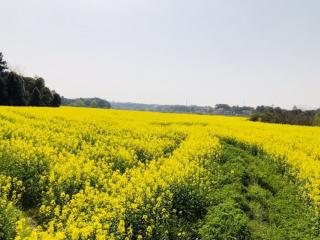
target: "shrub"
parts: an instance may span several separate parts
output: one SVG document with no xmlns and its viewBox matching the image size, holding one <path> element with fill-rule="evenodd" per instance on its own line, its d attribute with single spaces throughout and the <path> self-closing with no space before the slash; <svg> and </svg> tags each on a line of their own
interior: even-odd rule
<svg viewBox="0 0 320 240">
<path fill-rule="evenodd" d="M 7 202 L 8 201 L 0 200 L 0 240 L 7 240 L 14 239 L 16 233 L 15 229 L 16 225 L 16 223 L 20 217 L 20 211 L 13 207 L 12 204 Z"/>
<path fill-rule="evenodd" d="M 234 201 L 230 200 L 217 205 L 210 208 L 208 213 L 205 219 L 205 223 L 200 229 L 200 235 L 202 236 L 201 240 L 210 240 L 215 239 L 219 240 L 236 239 L 250 239 L 250 233 L 248 225 L 248 218 L 237 205 Z"/>
</svg>

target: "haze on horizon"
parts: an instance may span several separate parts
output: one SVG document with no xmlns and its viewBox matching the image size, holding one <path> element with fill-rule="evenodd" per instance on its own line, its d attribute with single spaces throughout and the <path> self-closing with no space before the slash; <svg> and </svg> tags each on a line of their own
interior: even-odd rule
<svg viewBox="0 0 320 240">
<path fill-rule="evenodd" d="M 169 104 L 189 104 L 214 106 L 217 102 L 235 105 L 274 105 L 290 108 L 294 105 L 305 107 L 320 107 L 320 13 L 320 1 L 314 0 L 301 1 L 297 0 L 226 0 L 138 0 L 134 1 L 126 0 L 113 1 L 109 0 L 46 0 L 10 1 L 0 0 L 1 6 L 0 20 L 2 24 L 0 42 L 1 49 L 11 68 L 29 76 L 38 75 L 44 78 L 48 86 L 67 98 L 84 97 L 100 97 L 112 101 Z"/>
</svg>

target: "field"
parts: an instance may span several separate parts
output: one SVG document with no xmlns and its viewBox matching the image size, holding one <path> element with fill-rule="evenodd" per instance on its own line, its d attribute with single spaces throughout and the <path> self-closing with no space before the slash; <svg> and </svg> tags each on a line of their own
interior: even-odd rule
<svg viewBox="0 0 320 240">
<path fill-rule="evenodd" d="M 320 239 L 319 215 L 320 199 L 320 128 L 282 125 L 251 122 L 245 118 L 233 117 L 175 114 L 61 107 L 55 108 L 0 107 L 0 239 L 180 239 Z"/>
</svg>

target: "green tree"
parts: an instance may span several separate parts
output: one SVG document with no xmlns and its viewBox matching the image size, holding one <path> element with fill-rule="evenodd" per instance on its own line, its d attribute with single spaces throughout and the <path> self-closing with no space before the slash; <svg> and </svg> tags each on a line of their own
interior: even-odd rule
<svg viewBox="0 0 320 240">
<path fill-rule="evenodd" d="M 90 103 L 89 107 L 96 108 L 98 107 L 98 104 L 96 100 L 92 100 Z"/>
<path fill-rule="evenodd" d="M 71 104 L 71 106 L 80 107 L 85 107 L 85 102 L 81 99 L 75 99 Z"/>
<path fill-rule="evenodd" d="M 39 89 L 36 87 L 35 87 L 32 93 L 31 98 L 29 104 L 31 106 L 41 106 L 41 95 Z"/>
<path fill-rule="evenodd" d="M 1 51 L 0 54 L 0 73 L 1 73 L 8 69 L 7 64 L 7 62 L 3 60 L 3 55 Z"/>
<path fill-rule="evenodd" d="M 217 104 L 216 103 L 215 108 L 220 109 L 226 110 L 227 111 L 231 110 L 231 107 L 227 104 Z"/>
<path fill-rule="evenodd" d="M 23 77 L 25 89 L 26 91 L 26 96 L 28 100 L 28 102 L 29 102 L 31 95 L 35 86 L 35 79 L 31 77 Z"/>
<path fill-rule="evenodd" d="M 43 90 L 41 89 L 45 87 L 45 82 L 43 78 L 39 77 L 35 77 L 35 87 L 37 87 L 39 91 Z"/>
<path fill-rule="evenodd" d="M 7 79 L 8 102 L 9 105 L 18 106 L 25 106 L 26 104 L 26 94 L 24 86 L 24 82 L 21 76 L 14 72 L 9 72 Z"/>
<path fill-rule="evenodd" d="M 314 118 L 314 125 L 316 126 L 320 126 L 320 110 L 317 110 L 317 111 Z"/>
<path fill-rule="evenodd" d="M 0 77 L 0 105 L 6 105 L 7 103 L 7 98 L 8 98 L 7 94 L 7 90 L 6 83 L 4 79 Z"/>
<path fill-rule="evenodd" d="M 6 61 L 3 60 L 3 55 L 0 51 L 0 105 L 19 106 L 24 106 L 28 104 L 30 105 L 37 106 L 45 105 L 46 106 L 59 106 L 61 103 L 61 97 L 57 94 L 54 99 L 53 93 L 45 86 L 45 82 L 43 78 L 39 77 L 25 77 L 18 74 L 12 71 L 5 71 L 8 70 Z"/>
<path fill-rule="evenodd" d="M 60 95 L 54 92 L 53 97 L 53 101 L 52 99 L 51 106 L 54 107 L 59 107 L 61 104 L 61 99 Z"/>
<path fill-rule="evenodd" d="M 41 103 L 45 106 L 50 106 L 52 101 L 53 101 L 53 96 L 49 88 L 45 87 L 43 87 L 40 92 L 41 92 Z"/>
<path fill-rule="evenodd" d="M 97 101 L 97 107 L 102 108 L 108 108 L 107 102 L 101 99 L 97 99 L 96 103 Z"/>
</svg>

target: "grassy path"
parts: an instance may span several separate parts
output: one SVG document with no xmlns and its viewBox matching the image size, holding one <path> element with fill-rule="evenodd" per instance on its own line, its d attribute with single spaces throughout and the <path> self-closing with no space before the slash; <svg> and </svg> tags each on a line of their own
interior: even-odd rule
<svg viewBox="0 0 320 240">
<path fill-rule="evenodd" d="M 203 239 L 293 239 L 320 239 L 319 230 L 319 223 L 311 204 L 301 197 L 299 190 L 299 183 L 293 178 L 286 175 L 284 169 L 271 160 L 264 156 L 252 154 L 250 152 L 230 143 L 223 142 L 223 154 L 218 166 L 212 166 L 218 169 L 217 189 L 212 197 L 212 204 L 204 220 L 204 224 L 200 230 Z"/>
</svg>

